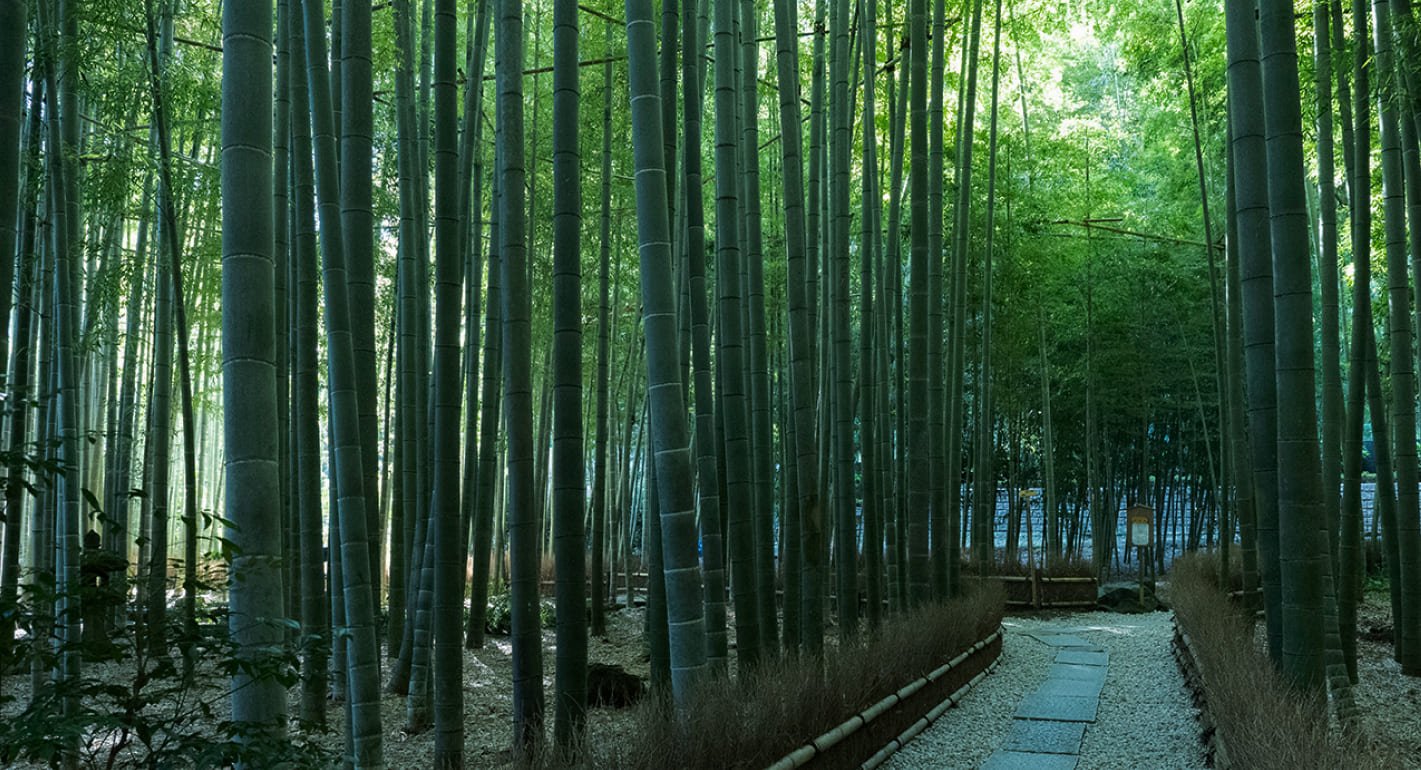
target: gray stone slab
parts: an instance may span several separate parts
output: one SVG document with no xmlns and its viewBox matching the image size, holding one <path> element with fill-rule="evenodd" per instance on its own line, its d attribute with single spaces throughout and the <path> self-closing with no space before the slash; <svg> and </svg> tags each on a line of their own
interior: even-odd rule
<svg viewBox="0 0 1421 770">
<path fill-rule="evenodd" d="M 1013 722 L 1003 747 L 1007 751 L 1026 752 L 1042 754 L 1075 754 L 1079 752 L 1085 729 L 1085 723 L 1018 719 Z"/>
<path fill-rule="evenodd" d="M 1079 697 L 1098 698 L 1104 685 L 1103 678 L 1097 679 L 1049 678 L 1036 690 L 1040 694 L 1045 695 Z"/>
<path fill-rule="evenodd" d="M 1106 667 L 1094 665 L 1085 665 L 1069 663 L 1052 663 L 1048 669 L 1048 679 L 1073 679 L 1103 683 L 1106 677 L 1107 671 Z"/>
<path fill-rule="evenodd" d="M 1095 722 L 1099 698 L 1049 695 L 1032 693 L 1025 696 L 1015 713 L 1016 717 L 1020 719 L 1051 720 L 1067 722 Z"/>
<path fill-rule="evenodd" d="M 1052 647 L 1062 648 L 1085 647 L 1095 648 L 1096 647 L 1086 640 L 1076 636 L 1063 634 L 1041 634 L 1032 636 L 1039 641 Z"/>
<path fill-rule="evenodd" d="M 1003 750 L 997 750 L 980 766 L 980 770 L 1075 770 L 1078 758 L 1073 755 L 1032 753 Z"/>
<path fill-rule="evenodd" d="M 1109 657 L 1108 652 L 1100 651 L 1089 651 L 1064 649 L 1057 653 L 1055 663 L 1062 663 L 1104 667 L 1108 665 Z"/>
</svg>

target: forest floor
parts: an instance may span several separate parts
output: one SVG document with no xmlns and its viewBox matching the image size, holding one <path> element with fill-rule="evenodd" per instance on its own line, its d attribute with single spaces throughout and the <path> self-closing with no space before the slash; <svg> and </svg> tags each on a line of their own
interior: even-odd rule
<svg viewBox="0 0 1421 770">
<path fill-rule="evenodd" d="M 464 651 L 465 766 L 471 768 L 509 767 L 512 736 L 512 648 L 508 636 L 488 635 L 483 649 Z M 194 687 L 148 704 L 147 713 L 155 723 L 181 720 L 181 733 L 210 740 L 217 735 L 216 723 L 231 716 L 225 685 L 228 679 L 211 661 L 199 661 Z M 608 612 L 605 637 L 589 637 L 589 662 L 619 666 L 645 682 L 649 675 L 649 663 L 642 640 L 644 610 L 637 608 Z M 406 698 L 382 691 L 383 749 L 387 767 L 416 770 L 433 766 L 434 734 L 432 727 L 413 734 L 407 732 Z M 635 724 L 631 710 L 592 708 L 588 714 L 589 740 L 614 741 L 633 738 Z M 140 753 L 131 747 L 119 753 L 111 765 L 108 757 L 117 733 L 88 733 L 81 755 L 81 768 L 135 767 Z M 90 681 L 127 687 L 134 679 L 132 662 L 86 664 L 82 674 Z M 14 718 L 30 699 L 29 675 L 9 675 L 4 678 L 4 693 L 14 699 L 0 706 L 0 719 Z M 312 741 L 339 755 L 344 741 L 342 703 L 329 701 L 325 712 L 330 731 L 311 736 Z M 543 630 L 544 687 L 548 703 L 547 734 L 551 736 L 555 635 L 550 627 Z M 295 718 L 300 708 L 300 687 L 290 689 L 289 713 Z M 44 768 L 46 763 L 20 763 L 7 768 Z M 387 679 L 391 664 L 387 659 L 382 667 L 382 683 Z"/>
<path fill-rule="evenodd" d="M 1394 749 L 1398 756 L 1411 758 L 1407 768 L 1421 768 L 1421 678 L 1404 676 L 1392 653 L 1392 634 L 1394 629 L 1389 595 L 1385 587 L 1367 589 L 1358 616 L 1358 683 L 1354 691 L 1361 718 L 1362 733 L 1381 745 Z"/>
<path fill-rule="evenodd" d="M 1060 649 L 1049 641 L 1052 637 L 1073 636 L 1109 653 L 1095 721 L 1086 725 L 1078 747 L 1077 769 L 1119 767 L 1204 768 L 1196 715 L 1170 651 L 1172 613 L 1162 612 L 1134 615 L 1059 612 L 1005 618 L 1006 637 L 1000 666 L 937 722 L 892 758 L 891 768 L 977 768 L 1015 738 L 1013 720 L 1025 697 L 1047 682 Z M 1391 655 L 1391 612 L 1385 589 L 1368 591 L 1359 618 L 1359 686 L 1355 689 L 1366 735 L 1421 763 L 1421 680 L 1403 676 Z M 484 649 L 465 652 L 465 763 L 473 769 L 510 766 L 512 657 L 508 638 L 490 635 Z M 618 666 L 645 681 L 650 671 L 642 639 L 643 611 L 638 608 L 608 613 L 606 636 L 589 639 L 589 661 Z M 384 754 L 390 768 L 427 768 L 433 760 L 433 729 L 407 734 L 405 698 L 389 694 L 383 695 Z M 212 716 L 187 723 L 193 732 L 227 717 L 226 678 L 207 662 L 201 662 L 196 687 L 179 700 L 152 704 L 150 708 L 168 713 L 198 712 L 200 703 L 210 704 Z M 588 741 L 602 744 L 635 739 L 636 721 L 633 711 L 593 707 L 588 714 Z M 85 676 L 125 685 L 132 677 L 132 664 L 109 663 L 86 666 Z M 28 676 L 6 676 L 5 693 L 17 699 L 0 708 L 0 718 L 12 718 L 28 697 Z M 326 713 L 333 731 L 313 738 L 336 753 L 343 744 L 341 704 L 330 702 Z M 552 629 L 543 631 L 545 692 L 553 691 L 555 641 Z M 95 737 L 83 765 L 103 768 L 109 741 Z M 292 688 L 291 714 L 299 711 L 299 688 Z"/>
<path fill-rule="evenodd" d="M 491 768 L 511 765 L 510 748 L 513 736 L 512 648 L 508 637 L 488 635 L 484 649 L 466 651 L 464 664 L 465 766 L 472 768 Z M 645 682 L 649 676 L 649 661 L 643 641 L 644 609 L 622 609 L 607 613 L 605 637 L 589 636 L 588 662 L 619 666 Z M 406 723 L 404 697 L 385 694 L 382 715 L 386 731 L 385 760 L 390 768 L 432 768 L 434 733 L 432 729 L 409 735 L 400 728 Z M 588 710 L 588 739 L 608 742 L 635 738 L 632 711 L 597 707 Z M 554 678 L 555 635 L 552 628 L 543 629 L 544 688 L 547 705 L 547 734 L 551 737 Z M 341 725 L 340 712 L 333 707 L 327 714 L 331 724 Z"/>
</svg>

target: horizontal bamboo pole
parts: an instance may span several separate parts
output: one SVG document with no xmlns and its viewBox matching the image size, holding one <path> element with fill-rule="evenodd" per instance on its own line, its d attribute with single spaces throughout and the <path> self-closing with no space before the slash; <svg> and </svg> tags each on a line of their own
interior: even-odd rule
<svg viewBox="0 0 1421 770">
<path fill-rule="evenodd" d="M 940 678 L 1001 637 L 1002 631 L 1000 627 L 991 634 L 975 643 L 967 650 L 933 671 L 909 683 L 830 730 L 791 752 L 770 766 L 767 770 L 792 770 L 803 766 L 816 756 L 828 750 L 867 725 L 886 712 Z M 970 682 L 943 702 L 949 706 L 997 665 L 995 658 L 987 669 L 980 673 Z M 920 730 L 933 720 L 929 720 L 916 729 Z M 946 708 L 939 704 L 938 715 Z M 925 717 L 918 720 L 923 723 Z"/>
<path fill-rule="evenodd" d="M 1090 577 L 1060 576 L 1056 577 L 1045 576 L 1038 579 L 1038 582 L 1045 583 L 1080 584 L 1084 584 L 1097 582 L 1096 578 Z M 1028 576 L 1005 575 L 1001 576 L 994 576 L 987 579 L 995 579 L 1003 582 L 1024 583 L 1032 579 Z"/>
<path fill-rule="evenodd" d="M 989 666 L 911 725 L 898 736 L 863 763 L 862 770 L 871 770 L 882 765 L 895 753 L 929 726 L 936 722 L 948 709 L 957 705 L 968 692 L 999 665 L 999 659 L 995 659 Z"/>
</svg>

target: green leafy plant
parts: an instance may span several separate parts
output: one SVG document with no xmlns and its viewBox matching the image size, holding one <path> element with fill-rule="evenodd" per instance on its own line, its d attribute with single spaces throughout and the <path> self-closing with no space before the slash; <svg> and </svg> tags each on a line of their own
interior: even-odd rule
<svg viewBox="0 0 1421 770">
<path fill-rule="evenodd" d="M 337 759 L 321 732 L 311 726 L 277 737 L 269 728 L 231 721 L 224 708 L 233 682 L 273 678 L 288 688 L 297 682 L 299 638 L 254 657 L 240 655 L 228 632 L 226 605 L 203 608 L 196 629 L 187 629 L 176 615 L 158 634 L 138 635 L 138 625 L 126 626 L 97 638 L 84 639 L 75 646 L 85 662 L 82 676 L 69 683 L 45 677 L 24 708 L 0 723 L 0 765 L 21 762 L 56 764 L 67 746 L 79 745 L 78 762 L 85 768 L 225 767 L 230 765 L 319 767 L 332 766 Z M 43 617 L 33 611 L 59 598 L 49 580 L 32 581 L 15 615 L 27 642 L 20 645 L 14 658 L 19 669 L 52 669 L 69 649 L 47 643 Z M 185 678 L 179 659 L 168 652 L 172 648 L 190 648 L 209 670 Z M 97 588 L 80 591 L 83 602 L 103 599 Z M 127 595 L 126 583 L 103 589 L 110 597 Z M 0 695 L 0 708 L 15 700 L 11 695 Z"/>
<path fill-rule="evenodd" d="M 493 635 L 506 636 L 512 633 L 512 616 L 511 595 L 506 592 L 491 595 L 487 602 L 487 610 L 485 616 L 485 631 Z M 545 628 L 550 628 L 556 623 L 556 605 L 551 599 L 541 599 L 539 612 L 540 624 Z"/>
</svg>

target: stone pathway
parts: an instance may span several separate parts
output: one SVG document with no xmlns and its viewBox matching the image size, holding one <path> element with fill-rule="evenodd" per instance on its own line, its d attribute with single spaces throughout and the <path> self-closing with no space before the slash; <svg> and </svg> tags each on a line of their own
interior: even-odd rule
<svg viewBox="0 0 1421 770">
<path fill-rule="evenodd" d="M 1056 650 L 1054 662 L 1049 666 L 1047 679 L 1034 691 L 1024 696 L 1016 710 L 1010 729 L 1002 746 L 981 765 L 981 770 L 1074 770 L 1077 765 L 1086 726 L 1095 722 L 1108 670 L 1109 651 L 1069 633 L 1035 633 L 1028 636 Z"/>
<path fill-rule="evenodd" d="M 957 705 L 892 756 L 888 770 L 976 770 L 983 767 L 1064 767 L 1079 770 L 1121 770 L 1129 767 L 1156 770 L 1206 770 L 1194 707 L 1169 649 L 1174 629 L 1170 613 L 1159 612 L 1136 615 L 1092 612 L 1006 617 L 1003 622 L 1006 636 L 999 667 L 970 691 Z M 1022 709 L 1031 701 L 1034 709 L 1044 703 L 1039 697 L 1074 698 L 1097 703 L 1092 722 L 1066 721 L 1048 713 L 1033 714 L 1047 719 L 1026 719 Z"/>
</svg>

